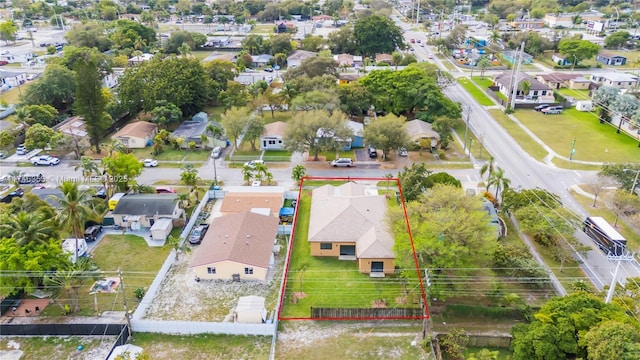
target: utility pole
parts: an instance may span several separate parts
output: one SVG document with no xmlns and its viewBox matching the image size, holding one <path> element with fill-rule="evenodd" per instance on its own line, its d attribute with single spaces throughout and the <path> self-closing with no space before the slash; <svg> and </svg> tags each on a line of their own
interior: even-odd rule
<svg viewBox="0 0 640 360">
<path fill-rule="evenodd" d="M 417 1 L 416 18 L 416 25 L 420 24 L 419 23 L 420 7 L 420 0 Z"/>
<path fill-rule="evenodd" d="M 512 98 L 511 97 L 511 102 L 509 105 L 511 109 L 511 110 L 515 110 L 515 103 L 519 81 L 519 77 L 521 69 L 522 59 L 523 58 L 525 42 L 523 41 L 521 45 L 520 54 L 518 58 L 517 71 L 516 69 L 515 76 Z"/>
<path fill-rule="evenodd" d="M 463 152 L 466 152 L 466 148 L 468 139 L 468 131 L 470 120 L 470 116 L 472 109 L 470 105 L 467 106 L 466 122 L 464 140 Z"/>
<path fill-rule="evenodd" d="M 605 303 L 607 304 L 611 303 L 612 298 L 616 287 L 618 273 L 622 260 L 618 260 L 611 284 L 606 296 Z"/>
<path fill-rule="evenodd" d="M 130 338 L 132 334 L 131 325 L 131 320 L 127 304 L 127 300 L 126 297 L 124 284 L 121 271 L 119 267 L 117 271 L 118 273 L 119 279 L 120 291 L 122 292 L 123 300 L 123 304 L 128 330 L 128 335 Z"/>
</svg>

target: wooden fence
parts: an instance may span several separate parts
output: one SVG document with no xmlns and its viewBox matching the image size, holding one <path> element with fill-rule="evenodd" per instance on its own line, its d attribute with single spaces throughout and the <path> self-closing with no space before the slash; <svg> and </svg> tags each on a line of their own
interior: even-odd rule
<svg viewBox="0 0 640 360">
<path fill-rule="evenodd" d="M 418 308 L 317 308 L 311 307 L 311 318 L 318 319 L 360 319 L 383 318 L 421 318 L 425 315 L 422 310 Z"/>
</svg>

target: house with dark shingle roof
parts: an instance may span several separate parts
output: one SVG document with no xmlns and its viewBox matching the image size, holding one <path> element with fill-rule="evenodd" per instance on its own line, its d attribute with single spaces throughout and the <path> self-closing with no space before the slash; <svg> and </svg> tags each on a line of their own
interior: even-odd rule
<svg viewBox="0 0 640 360">
<path fill-rule="evenodd" d="M 526 74 L 521 72 L 517 78 L 516 91 L 516 99 L 523 99 L 531 101 L 554 101 L 553 89 L 547 85 Z M 507 71 L 496 76 L 494 80 L 494 85 L 498 87 L 501 93 L 508 98 L 512 95 L 514 79 L 514 71 Z M 529 90 L 526 94 L 522 89 L 522 87 L 524 82 L 528 82 L 529 86 Z"/>
<path fill-rule="evenodd" d="M 387 225 L 387 201 L 385 197 L 378 194 L 377 190 L 364 185 L 349 182 L 339 186 L 326 185 L 313 189 L 311 204 L 308 234 L 311 255 L 319 257 L 334 257 L 344 260 L 355 260 L 358 265 L 359 272 L 382 277 L 386 274 L 393 274 L 395 255 L 393 249 L 394 239 Z"/>
<path fill-rule="evenodd" d="M 181 217 L 184 210 L 179 208 L 176 193 L 172 194 L 132 194 L 122 197 L 113 211 L 112 210 L 111 216 L 114 220 L 115 225 L 125 228 L 137 229 L 142 228 L 149 228 L 153 226 L 155 222 L 162 218 L 169 218 L 175 221 Z"/>
<path fill-rule="evenodd" d="M 200 121 L 184 121 L 173 131 L 172 136 L 175 138 L 181 137 L 185 141 L 181 144 L 181 148 L 188 149 L 190 142 L 195 142 L 197 147 L 212 148 L 217 146 L 226 147 L 226 138 L 223 136 L 215 137 L 210 133 L 207 130 L 208 125 L 211 124 L 215 127 L 222 129 L 220 124 L 214 121 L 209 122 L 209 121 L 204 122 Z M 206 135 L 207 141 L 203 144 L 202 135 Z"/>
<path fill-rule="evenodd" d="M 612 53 L 604 52 L 600 52 L 596 57 L 596 61 L 605 65 L 614 66 L 622 66 L 626 64 L 627 60 L 627 58 L 623 56 L 614 54 Z"/>
<path fill-rule="evenodd" d="M 241 212 L 215 218 L 194 255 L 189 267 L 198 279 L 225 280 L 265 280 L 268 270 L 274 263 L 274 244 L 276 239 L 279 221 L 276 217 L 250 212 Z"/>
</svg>

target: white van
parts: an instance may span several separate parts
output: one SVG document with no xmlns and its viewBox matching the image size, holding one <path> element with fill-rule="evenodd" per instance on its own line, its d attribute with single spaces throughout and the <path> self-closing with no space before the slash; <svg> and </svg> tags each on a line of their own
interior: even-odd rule
<svg viewBox="0 0 640 360">
<path fill-rule="evenodd" d="M 212 158 L 216 159 L 220 157 L 222 149 L 219 145 L 218 147 L 216 147 L 212 150 L 211 155 Z"/>
<path fill-rule="evenodd" d="M 77 251 L 77 257 L 87 257 L 88 246 L 84 238 L 77 238 L 79 239 L 72 238 L 68 238 L 63 241 L 62 246 L 63 252 L 69 254 L 69 260 L 75 263 L 76 256 L 75 252 Z"/>
</svg>

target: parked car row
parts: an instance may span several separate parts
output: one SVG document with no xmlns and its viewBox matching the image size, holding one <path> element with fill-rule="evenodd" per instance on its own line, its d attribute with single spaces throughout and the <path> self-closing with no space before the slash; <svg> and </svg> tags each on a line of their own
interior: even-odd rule
<svg viewBox="0 0 640 360">
<path fill-rule="evenodd" d="M 562 113 L 564 107 L 560 106 L 552 106 L 548 104 L 542 104 L 535 107 L 534 108 L 535 111 L 541 112 L 546 115 L 549 114 L 558 114 Z"/>
</svg>

